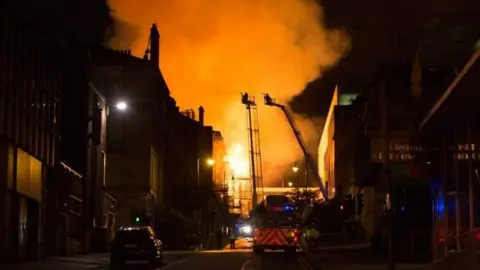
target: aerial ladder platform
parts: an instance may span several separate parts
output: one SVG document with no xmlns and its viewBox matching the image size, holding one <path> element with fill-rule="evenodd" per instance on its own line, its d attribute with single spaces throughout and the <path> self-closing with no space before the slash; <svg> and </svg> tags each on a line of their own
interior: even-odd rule
<svg viewBox="0 0 480 270">
<path fill-rule="evenodd" d="M 296 139 L 302 150 L 306 160 L 307 164 L 314 173 L 315 179 L 323 196 L 325 200 L 328 200 L 328 192 L 326 188 L 323 184 L 320 176 L 318 170 L 317 166 L 314 159 L 308 150 L 308 148 L 303 139 L 299 130 L 296 126 L 292 116 L 285 105 L 279 104 L 268 94 L 264 94 L 264 99 L 265 105 L 280 108 L 284 113 L 287 119 L 289 124 L 292 129 Z"/>
<path fill-rule="evenodd" d="M 247 127 L 249 135 L 248 137 L 249 139 L 250 163 L 252 190 L 252 209 L 256 208 L 258 201 L 258 197 L 257 192 L 258 184 L 262 189 L 263 194 L 263 183 L 262 166 L 261 153 L 259 127 L 257 107 L 255 100 L 255 98 L 247 93 L 242 93 L 241 98 L 242 104 L 246 105 L 247 113 Z"/>
</svg>

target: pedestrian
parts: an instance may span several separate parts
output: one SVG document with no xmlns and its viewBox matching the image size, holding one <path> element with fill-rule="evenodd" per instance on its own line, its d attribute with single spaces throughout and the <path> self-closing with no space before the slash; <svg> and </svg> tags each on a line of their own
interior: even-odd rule
<svg viewBox="0 0 480 270">
<path fill-rule="evenodd" d="M 232 232 L 230 235 L 230 246 L 232 250 L 235 249 L 235 245 L 236 237 L 233 231 Z"/>
</svg>

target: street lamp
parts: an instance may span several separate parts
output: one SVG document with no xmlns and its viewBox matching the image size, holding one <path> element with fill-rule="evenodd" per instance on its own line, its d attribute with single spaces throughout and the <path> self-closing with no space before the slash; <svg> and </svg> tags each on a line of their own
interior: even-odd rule
<svg viewBox="0 0 480 270">
<path fill-rule="evenodd" d="M 207 159 L 206 163 L 208 164 L 206 165 L 213 166 L 215 164 L 215 160 L 211 158 L 209 158 L 210 159 Z"/>
<path fill-rule="evenodd" d="M 200 160 L 202 159 L 198 158 L 197 159 L 197 191 L 198 199 L 200 199 L 200 193 L 201 195 L 200 188 Z M 197 224 L 200 225 L 201 221 L 202 221 L 203 211 L 201 208 L 196 210 L 195 211 L 195 215 L 197 220 Z M 215 164 L 215 160 L 212 158 L 207 158 L 206 161 L 207 166 L 211 167 Z M 200 249 L 203 249 L 203 244 L 200 244 Z"/>
<path fill-rule="evenodd" d="M 299 177 L 297 172 L 299 171 L 299 167 L 295 164 L 292 168 L 293 173 L 294 172 L 296 179 L 297 195 L 297 201 L 298 199 L 300 194 L 299 187 Z"/>
<path fill-rule="evenodd" d="M 123 101 L 120 101 L 114 105 L 118 110 L 122 111 L 126 110 L 128 106 L 127 107 L 127 103 Z"/>
<path fill-rule="evenodd" d="M 197 186 L 200 187 L 200 158 L 197 158 Z M 214 163 L 215 165 L 215 160 L 213 158 L 209 158 L 206 160 L 206 164 L 210 167 L 213 167 Z"/>
<path fill-rule="evenodd" d="M 288 182 L 288 186 L 291 187 L 293 186 L 293 183 L 292 182 Z"/>
</svg>

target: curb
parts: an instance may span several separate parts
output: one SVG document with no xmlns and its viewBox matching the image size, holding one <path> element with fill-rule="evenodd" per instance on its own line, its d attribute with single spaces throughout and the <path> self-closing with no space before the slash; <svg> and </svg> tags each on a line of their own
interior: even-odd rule
<svg viewBox="0 0 480 270">
<path fill-rule="evenodd" d="M 92 265 L 96 265 L 100 266 L 108 264 L 108 263 L 96 261 L 86 260 L 65 259 L 60 258 L 56 258 L 54 259 L 47 259 L 48 261 L 63 262 L 72 263 L 83 264 Z"/>
<path fill-rule="evenodd" d="M 318 251 L 335 251 L 354 250 L 362 250 L 370 248 L 370 245 L 367 243 L 363 243 L 365 244 L 360 244 L 344 245 L 330 246 L 318 247 L 310 250 L 311 253 L 314 253 Z"/>
</svg>

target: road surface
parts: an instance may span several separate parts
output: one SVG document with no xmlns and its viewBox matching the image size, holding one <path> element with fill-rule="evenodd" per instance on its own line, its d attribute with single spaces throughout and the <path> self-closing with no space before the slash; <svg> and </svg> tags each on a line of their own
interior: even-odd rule
<svg viewBox="0 0 480 270">
<path fill-rule="evenodd" d="M 183 270 L 198 269 L 221 270 L 275 270 L 279 269 L 286 270 L 313 270 L 313 268 L 309 267 L 300 255 L 287 255 L 282 252 L 278 252 L 266 253 L 262 255 L 255 254 L 249 250 L 226 250 L 222 251 L 205 251 L 192 253 L 181 256 L 177 255 L 173 257 L 174 254 L 165 254 L 165 262 L 163 266 L 158 269 L 163 270 Z M 139 265 L 133 265 L 128 269 L 141 269 Z M 109 269 L 107 266 L 95 269 Z"/>
<path fill-rule="evenodd" d="M 337 252 L 325 251 L 307 254 L 288 255 L 282 252 L 267 252 L 262 255 L 255 254 L 249 249 L 243 249 L 231 250 L 227 249 L 222 251 L 203 251 L 197 252 L 193 251 L 183 252 L 166 252 L 164 256 L 164 265 L 158 269 L 163 270 L 184 270 L 197 269 L 226 270 L 275 270 L 277 269 L 294 270 L 386 270 L 386 263 L 372 260 L 356 252 L 336 251 Z M 74 270 L 105 270 L 110 269 L 109 264 L 109 254 L 102 254 L 104 255 L 88 256 L 77 258 L 64 258 L 52 259 L 36 262 L 24 263 L 14 266 L 2 267 L 2 269 L 23 270 L 61 270 L 65 269 Z M 427 270 L 430 266 L 423 264 L 402 264 L 398 263 L 396 270 Z M 131 265 L 128 269 L 149 269 L 140 265 Z"/>
<path fill-rule="evenodd" d="M 198 269 L 221 270 L 274 270 L 278 269 L 287 270 L 314 270 L 306 262 L 301 254 L 289 255 L 282 252 L 267 252 L 262 255 L 255 254 L 250 249 L 239 249 L 237 250 L 209 251 L 191 252 L 166 252 L 164 256 L 164 265 L 158 269 L 163 270 L 185 270 Z M 108 262 L 109 254 L 105 254 L 96 258 L 80 259 L 69 258 L 65 259 L 51 259 L 37 262 L 23 263 L 15 266 L 4 268 L 15 270 L 58 270 L 62 269 L 77 270 L 105 270 L 110 269 Z M 148 269 L 148 267 L 140 265 L 129 265 L 124 269 Z"/>
<path fill-rule="evenodd" d="M 366 248 L 353 246 L 333 247 L 312 251 L 307 254 L 299 253 L 293 255 L 282 252 L 269 252 L 259 255 L 252 252 L 250 243 L 244 239 L 237 239 L 235 250 L 231 250 L 228 245 L 222 251 L 168 251 L 164 253 L 164 264 L 159 270 L 181 270 L 200 269 L 223 270 L 274 270 L 278 269 L 287 270 L 380 270 L 387 269 L 385 262 L 374 258 Z M 38 262 L 24 263 L 12 268 L 8 267 L 2 269 L 25 270 L 61 270 L 65 269 L 74 270 L 105 270 L 109 269 L 109 254 L 93 254 L 68 258 L 54 258 Z M 430 266 L 423 264 L 398 264 L 396 270 L 428 270 Z M 138 265 L 131 265 L 126 269 L 149 269 Z"/>
</svg>

